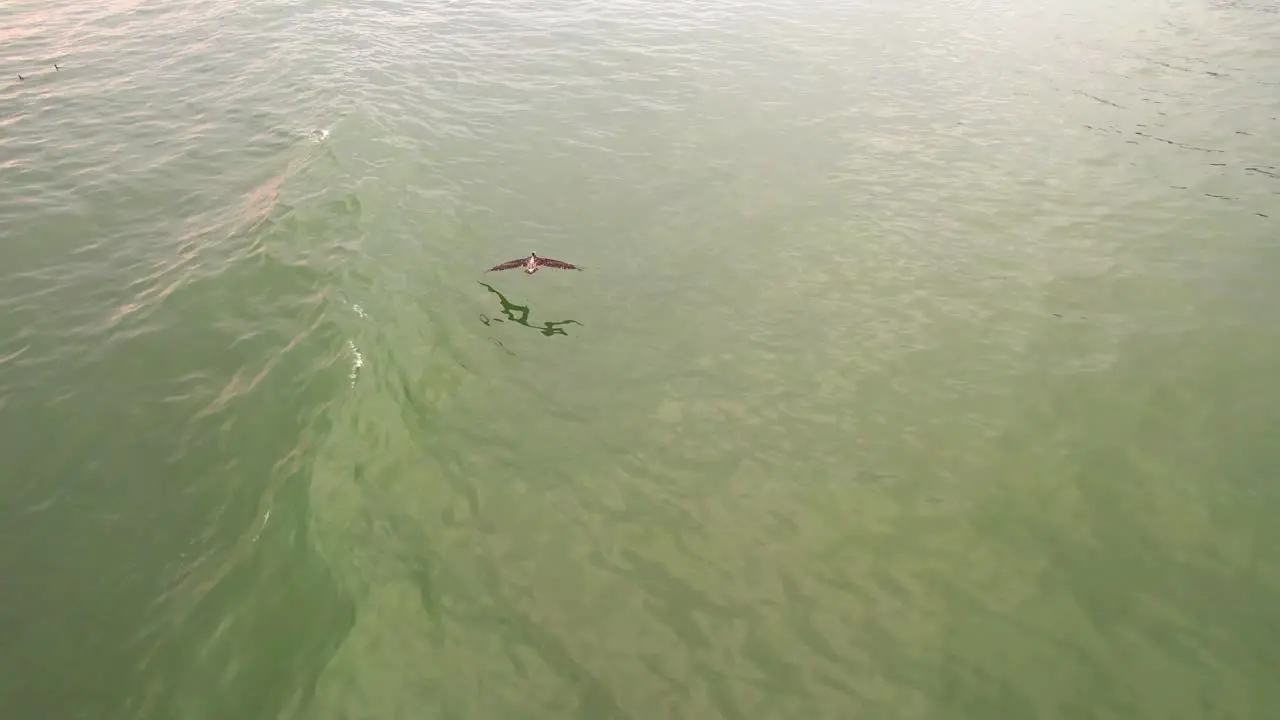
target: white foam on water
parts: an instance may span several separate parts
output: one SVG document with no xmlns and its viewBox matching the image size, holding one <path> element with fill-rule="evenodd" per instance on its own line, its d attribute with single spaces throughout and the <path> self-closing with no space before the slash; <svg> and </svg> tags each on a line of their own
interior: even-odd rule
<svg viewBox="0 0 1280 720">
<path fill-rule="evenodd" d="M 251 542 L 256 543 L 260 536 L 263 529 L 265 529 L 266 525 L 269 520 L 271 513 L 269 508 L 265 513 L 265 514 L 262 520 L 262 524 L 259 529 L 255 534 Z"/>
<path fill-rule="evenodd" d="M 356 387 L 356 379 L 360 378 L 360 369 L 365 367 L 365 354 L 356 346 L 356 340 L 347 340 L 347 350 L 351 356 L 351 374 L 346 375 L 351 381 L 351 387 Z M 363 320 L 369 316 L 361 305 L 356 302 L 349 301 L 345 295 L 341 299 Z"/>
<path fill-rule="evenodd" d="M 359 372 L 364 365 L 364 356 L 357 346 L 355 345 L 354 340 L 349 339 L 347 343 L 352 363 L 349 378 L 353 387 L 358 378 Z M 367 314 L 360 304 L 352 302 L 343 296 L 343 301 L 347 303 L 354 312 L 362 319 L 367 318 Z"/>
<path fill-rule="evenodd" d="M 326 128 L 306 127 L 295 126 L 283 129 L 284 134 L 291 138 L 298 140 L 310 139 L 317 144 L 324 142 L 330 137 L 330 130 Z"/>
<path fill-rule="evenodd" d="M 348 340 L 348 348 L 352 358 L 352 366 L 349 378 L 353 387 L 358 378 L 359 372 L 364 365 L 364 360 L 363 355 L 352 340 Z"/>
</svg>

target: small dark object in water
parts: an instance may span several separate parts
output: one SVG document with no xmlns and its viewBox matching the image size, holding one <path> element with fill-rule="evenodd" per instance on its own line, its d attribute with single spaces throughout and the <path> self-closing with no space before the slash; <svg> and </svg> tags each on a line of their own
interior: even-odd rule
<svg viewBox="0 0 1280 720">
<path fill-rule="evenodd" d="M 577 270 L 582 271 L 578 267 L 569 263 L 549 258 L 537 256 L 536 253 L 531 253 L 528 257 L 505 262 L 491 268 L 485 272 L 502 271 L 522 267 L 526 274 L 533 274 L 541 267 L 547 267 L 561 269 Z"/>
<path fill-rule="evenodd" d="M 58 64 L 54 63 L 55 71 L 60 71 Z"/>
<path fill-rule="evenodd" d="M 24 81 L 25 79 L 24 77 L 19 74 L 17 76 L 20 81 Z"/>
</svg>

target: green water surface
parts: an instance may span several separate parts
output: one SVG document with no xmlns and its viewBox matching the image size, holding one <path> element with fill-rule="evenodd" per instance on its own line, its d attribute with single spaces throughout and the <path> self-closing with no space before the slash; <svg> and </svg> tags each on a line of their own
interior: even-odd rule
<svg viewBox="0 0 1280 720">
<path fill-rule="evenodd" d="M 0 711 L 4 720 L 529 718 L 742 720 L 839 718 L 1204 720 L 1280 718 L 1280 120 L 1280 12 L 1261 0 L 1015 1 L 358 0 L 6 2 L 0 5 Z M 584 272 L 482 273 L 531 251 L 582 265 Z"/>
</svg>

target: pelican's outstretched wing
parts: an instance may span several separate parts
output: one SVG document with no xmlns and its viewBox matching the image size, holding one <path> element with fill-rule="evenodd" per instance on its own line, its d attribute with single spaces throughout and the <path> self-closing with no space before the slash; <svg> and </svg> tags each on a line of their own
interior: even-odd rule
<svg viewBox="0 0 1280 720">
<path fill-rule="evenodd" d="M 553 268 L 564 269 L 577 270 L 581 271 L 581 268 L 566 262 L 540 256 L 536 259 L 539 265 Z"/>
<path fill-rule="evenodd" d="M 505 262 L 495 266 L 486 271 L 487 272 L 508 270 L 520 267 L 526 262 L 526 259 L 522 258 Z"/>
</svg>

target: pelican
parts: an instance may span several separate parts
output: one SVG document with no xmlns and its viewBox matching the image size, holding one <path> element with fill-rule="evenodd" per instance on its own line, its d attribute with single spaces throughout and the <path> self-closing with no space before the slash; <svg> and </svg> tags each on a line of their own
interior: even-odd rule
<svg viewBox="0 0 1280 720">
<path fill-rule="evenodd" d="M 581 271 L 581 268 L 566 262 L 545 257 L 541 257 L 532 252 L 528 257 L 505 262 L 491 268 L 485 272 L 501 271 L 523 267 L 526 274 L 533 274 L 541 267 L 546 267 Z"/>
</svg>

